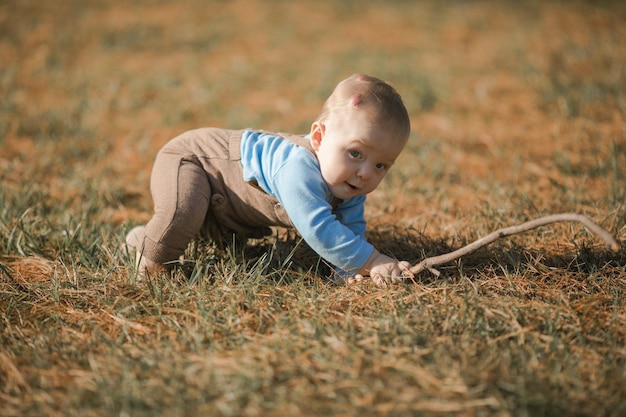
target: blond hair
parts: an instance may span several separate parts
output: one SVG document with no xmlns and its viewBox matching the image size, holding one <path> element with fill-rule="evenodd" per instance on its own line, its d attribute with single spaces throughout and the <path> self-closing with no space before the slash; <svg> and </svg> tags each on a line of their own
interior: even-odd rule
<svg viewBox="0 0 626 417">
<path fill-rule="evenodd" d="M 353 109 L 367 108 L 370 122 L 384 128 L 390 129 L 393 136 L 405 140 L 410 136 L 410 121 L 401 97 L 394 88 L 380 79 L 362 74 L 354 74 L 339 83 L 326 101 L 317 120 L 323 122 L 336 116 L 341 117 Z"/>
</svg>

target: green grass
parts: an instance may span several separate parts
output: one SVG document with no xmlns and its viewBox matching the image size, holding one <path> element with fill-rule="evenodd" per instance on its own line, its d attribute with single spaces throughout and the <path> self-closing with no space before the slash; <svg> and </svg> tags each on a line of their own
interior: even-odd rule
<svg viewBox="0 0 626 417">
<path fill-rule="evenodd" d="M 29 0 L 0 2 L 0 234 L 0 416 L 252 416 L 267 415 L 452 416 L 618 416 L 626 414 L 626 250 L 611 253 L 579 224 L 557 224 L 503 240 L 442 268 L 439 279 L 426 273 L 407 284 L 378 289 L 370 283 L 345 287 L 328 281 L 329 268 L 295 234 L 278 231 L 273 237 L 242 247 L 220 249 L 205 241 L 192 242 L 185 255 L 185 262 L 171 274 L 151 277 L 146 286 L 136 286 L 133 261 L 120 245 L 128 229 L 150 218 L 149 174 L 156 151 L 169 139 L 185 130 L 208 125 L 305 132 L 336 82 L 353 72 L 371 73 L 390 81 L 406 99 L 413 126 L 412 140 L 382 187 L 368 198 L 369 238 L 382 252 L 413 262 L 456 249 L 494 230 L 546 214 L 575 211 L 588 215 L 623 242 L 626 235 L 625 49 L 620 46 L 626 9 L 615 2 L 438 3 L 386 2 L 200 2 L 38 2 Z"/>
</svg>

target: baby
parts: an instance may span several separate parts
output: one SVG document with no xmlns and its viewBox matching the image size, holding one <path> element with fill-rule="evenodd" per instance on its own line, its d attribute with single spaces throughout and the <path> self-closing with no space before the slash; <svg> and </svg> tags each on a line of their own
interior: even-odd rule
<svg viewBox="0 0 626 417">
<path fill-rule="evenodd" d="M 377 78 L 356 74 L 339 83 L 327 101 L 307 136 L 269 133 L 255 130 L 232 130 L 205 128 L 189 131 L 173 139 L 162 148 L 156 157 L 151 178 L 151 188 L 155 213 L 147 225 L 134 228 L 126 237 L 127 248 L 136 252 L 140 274 L 153 273 L 166 269 L 181 256 L 192 239 L 202 233 L 218 242 L 231 242 L 234 236 L 244 244 L 248 238 L 258 238 L 271 234 L 270 226 L 295 228 L 311 248 L 335 267 L 336 277 L 350 283 L 363 280 L 367 275 L 380 286 L 410 277 L 409 263 L 384 256 L 365 239 L 364 205 L 366 196 L 376 188 L 392 166 L 407 142 L 410 132 L 410 123 L 406 109 L 399 94 L 389 85 Z"/>
</svg>

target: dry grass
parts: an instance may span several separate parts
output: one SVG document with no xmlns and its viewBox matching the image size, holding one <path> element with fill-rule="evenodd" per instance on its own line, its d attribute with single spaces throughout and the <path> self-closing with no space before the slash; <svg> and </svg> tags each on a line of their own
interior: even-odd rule
<svg viewBox="0 0 626 417">
<path fill-rule="evenodd" d="M 442 269 L 441 278 L 421 274 L 414 283 L 381 289 L 368 285 L 341 288 L 325 280 L 329 269 L 292 234 L 281 234 L 250 246 L 222 251 L 202 241 L 190 246 L 184 266 L 171 276 L 154 277 L 146 287 L 135 287 L 132 263 L 118 245 L 127 230 L 150 217 L 148 181 L 152 161 L 161 144 L 185 130 L 207 125 L 305 132 L 334 83 L 353 72 L 371 73 L 391 82 L 405 96 L 415 135 L 385 184 L 369 198 L 370 239 L 383 251 L 413 262 L 452 250 L 494 230 L 549 213 L 580 211 L 624 241 L 626 234 L 626 95 L 625 47 L 626 7 L 617 2 L 389 2 L 242 1 L 47 2 L 6 0 L 0 5 L 0 406 L 0 416 L 310 415 L 619 416 L 626 412 L 626 249 L 614 255 L 579 225 L 559 224 L 500 241 Z"/>
</svg>

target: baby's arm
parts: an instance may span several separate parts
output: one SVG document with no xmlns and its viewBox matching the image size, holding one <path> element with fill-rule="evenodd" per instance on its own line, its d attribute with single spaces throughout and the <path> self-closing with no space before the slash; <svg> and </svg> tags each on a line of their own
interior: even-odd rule
<svg viewBox="0 0 626 417">
<path fill-rule="evenodd" d="M 410 265 L 406 262 L 400 262 L 379 253 L 364 237 L 365 227 L 363 204 L 365 197 L 357 197 L 344 202 L 334 214 L 327 200 L 328 190 L 321 177 L 316 160 L 304 149 L 280 158 L 270 158 L 270 166 L 263 171 L 270 173 L 262 178 L 255 178 L 261 187 L 278 198 L 296 228 L 310 247 L 326 260 L 347 273 L 343 278 L 350 282 L 349 274 L 370 275 L 375 283 L 383 286 L 387 283 L 396 282 L 411 275 L 408 269 Z"/>
</svg>

